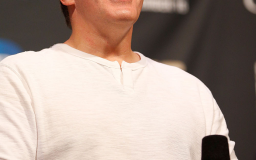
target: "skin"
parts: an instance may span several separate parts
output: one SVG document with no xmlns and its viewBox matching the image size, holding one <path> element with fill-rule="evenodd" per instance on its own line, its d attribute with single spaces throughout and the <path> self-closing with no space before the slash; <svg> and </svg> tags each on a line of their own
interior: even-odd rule
<svg viewBox="0 0 256 160">
<path fill-rule="evenodd" d="M 131 50 L 131 45 L 133 26 L 139 17 L 143 3 L 143 0 L 60 0 L 64 5 L 68 6 L 69 12 L 71 19 L 72 29 L 72 33 L 69 39 L 64 43 L 81 51 L 101 57 L 111 61 L 118 61 L 121 66 L 122 61 L 125 61 L 129 63 L 133 63 L 139 61 L 140 59 L 139 55 L 135 53 Z"/>
</svg>

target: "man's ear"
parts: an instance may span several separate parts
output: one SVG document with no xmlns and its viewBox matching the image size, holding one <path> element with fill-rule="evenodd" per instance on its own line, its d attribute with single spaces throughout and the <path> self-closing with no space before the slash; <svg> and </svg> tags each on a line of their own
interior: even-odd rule
<svg viewBox="0 0 256 160">
<path fill-rule="evenodd" d="M 67 6 L 74 5 L 75 4 L 75 0 L 60 0 L 63 5 Z"/>
</svg>

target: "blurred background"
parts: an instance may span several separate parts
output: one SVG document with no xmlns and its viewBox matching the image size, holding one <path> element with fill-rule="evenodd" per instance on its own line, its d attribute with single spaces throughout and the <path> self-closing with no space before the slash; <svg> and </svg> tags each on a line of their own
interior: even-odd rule
<svg viewBox="0 0 256 160">
<path fill-rule="evenodd" d="M 144 0 L 143 12 L 134 27 L 134 34 L 132 44 L 132 50 L 140 52 L 150 58 L 163 63 L 179 67 L 196 76 L 207 85 L 212 92 L 220 107 L 225 116 L 230 133 L 230 138 L 236 142 L 235 150 L 239 159 L 244 160 L 256 160 L 256 107 L 255 103 L 256 51 L 256 0 Z M 65 41 L 69 36 L 71 32 L 66 26 L 65 21 L 60 9 L 59 0 L 0 0 L 0 60 L 9 55 L 24 51 L 32 50 L 37 51 Z"/>
</svg>

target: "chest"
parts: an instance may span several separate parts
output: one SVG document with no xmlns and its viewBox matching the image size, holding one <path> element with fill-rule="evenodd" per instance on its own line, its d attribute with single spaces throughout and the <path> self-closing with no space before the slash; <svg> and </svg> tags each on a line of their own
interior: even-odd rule
<svg viewBox="0 0 256 160">
<path fill-rule="evenodd" d="M 109 78 L 102 80 L 97 77 L 93 79 L 80 81 L 76 82 L 68 81 L 60 85 L 56 82 L 52 83 L 45 87 L 41 88 L 38 94 L 41 97 L 35 100 L 35 109 L 38 127 L 39 150 L 46 160 L 50 150 L 58 149 L 61 151 L 60 156 L 70 152 L 80 152 L 76 154 L 82 154 L 87 153 L 92 156 L 92 152 L 96 152 L 100 154 L 110 155 L 116 153 L 121 153 L 119 158 L 124 159 L 122 156 L 139 155 L 149 156 L 154 153 L 155 155 L 164 155 L 168 154 L 173 155 L 194 152 L 200 152 L 197 147 L 193 148 L 192 146 L 200 146 L 201 139 L 204 135 L 204 115 L 201 107 L 199 98 L 194 94 L 185 93 L 188 96 L 184 96 L 183 91 L 177 91 L 176 87 L 171 87 L 165 88 L 166 85 L 158 85 L 157 80 L 149 80 L 141 79 L 136 82 L 134 88 L 129 90 L 123 88 L 123 86 Z"/>
</svg>

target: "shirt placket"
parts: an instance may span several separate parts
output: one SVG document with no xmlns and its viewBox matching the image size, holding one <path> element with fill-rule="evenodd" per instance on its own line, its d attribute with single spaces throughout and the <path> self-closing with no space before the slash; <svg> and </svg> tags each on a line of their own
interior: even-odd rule
<svg viewBox="0 0 256 160">
<path fill-rule="evenodd" d="M 133 89 L 133 82 L 132 73 L 132 69 L 128 68 L 122 68 L 122 83 L 125 89 Z"/>
<path fill-rule="evenodd" d="M 119 84 L 123 86 L 123 88 L 129 90 L 129 89 L 133 89 L 133 84 L 132 69 L 128 67 L 127 66 L 126 62 L 123 61 L 121 68 L 120 66 L 118 67 L 112 68 L 112 71 L 115 78 L 118 82 Z"/>
</svg>

